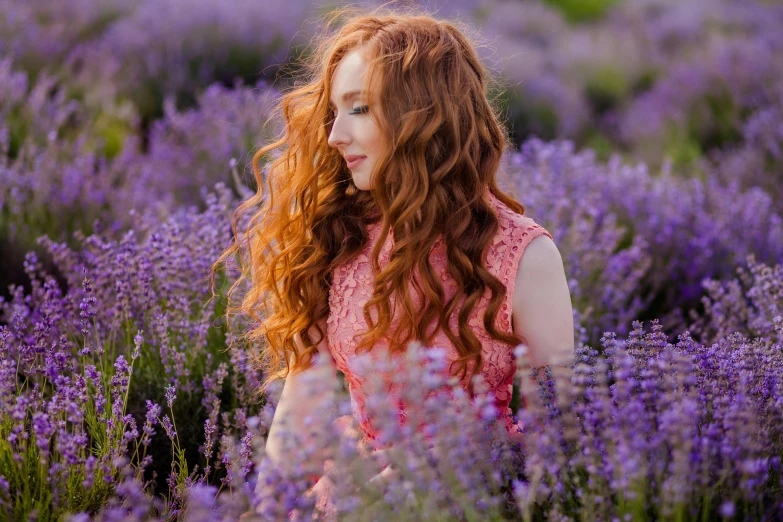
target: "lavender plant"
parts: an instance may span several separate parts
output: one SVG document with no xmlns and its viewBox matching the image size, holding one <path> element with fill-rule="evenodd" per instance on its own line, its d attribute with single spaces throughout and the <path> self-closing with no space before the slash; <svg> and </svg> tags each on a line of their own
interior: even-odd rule
<svg viewBox="0 0 783 522">
<path fill-rule="evenodd" d="M 672 519 L 705 521 L 719 519 L 775 520 L 782 515 L 781 414 L 780 345 L 773 347 L 733 334 L 710 347 L 695 342 L 686 331 L 675 344 L 668 343 L 659 322 L 647 333 L 639 322 L 625 340 L 608 331 L 601 341 L 601 353 L 581 344 L 570 382 L 548 368 L 529 369 L 524 346 L 517 347 L 517 381 L 534 378 L 538 406 L 520 410 L 521 440 L 510 440 L 495 419 L 497 411 L 479 394 L 470 401 L 443 377 L 443 357 L 439 349 L 410 346 L 405 360 L 416 369 L 395 375 L 396 382 L 405 382 L 405 395 L 412 402 L 407 423 L 400 425 L 395 404 L 381 386 L 373 390 L 367 403 L 380 428 L 383 452 L 364 447 L 355 437 L 356 422 L 349 417 L 349 430 L 335 422 L 330 430 L 290 434 L 285 466 L 276 465 L 263 455 L 263 440 L 256 434 L 255 476 L 223 497 L 213 488 L 196 487 L 185 510 L 186 520 L 205 520 L 208 515 L 222 519 L 247 508 L 242 520 L 263 520 L 329 518 L 396 520 L 562 520 L 569 519 L 644 520 Z M 333 459 L 326 468 L 330 485 L 327 502 L 307 478 L 315 467 L 309 457 L 324 448 Z M 393 470 L 381 481 L 368 479 L 389 463 Z M 351 411 L 345 395 L 337 400 L 337 412 Z M 323 384 L 316 381 L 311 389 L 315 400 Z"/>
<path fill-rule="evenodd" d="M 98 36 L 119 17 L 126 16 L 132 11 L 129 4 L 116 0 L 69 0 L 61 2 L 48 2 L 40 0 L 21 2 L 10 0 L 3 0 L 0 4 L 0 10 L 3 14 L 0 18 L 0 53 L 10 56 L 21 65 L 24 70 L 33 74 L 65 60 L 77 45 Z"/>
<path fill-rule="evenodd" d="M 76 229 L 89 234 L 93 220 L 100 218 L 110 225 L 117 225 L 108 207 L 109 199 L 119 180 L 105 171 L 106 158 L 123 146 L 124 140 L 135 121 L 134 111 L 129 106 L 106 105 L 99 115 L 86 109 L 81 103 L 68 97 L 65 86 L 54 78 L 42 72 L 35 83 L 30 84 L 27 74 L 16 70 L 10 59 L 0 61 L 0 78 L 4 91 L 0 99 L 0 217 L 0 241 L 9 243 L 13 249 L 23 253 L 35 247 L 35 239 L 42 234 L 48 234 L 57 239 L 65 239 Z"/>
<path fill-rule="evenodd" d="M 716 141 L 736 137 L 746 108 L 759 102 L 752 97 L 776 78 L 780 7 L 766 2 L 737 2 L 726 0 L 681 3 L 661 0 L 616 3 L 603 18 L 587 25 L 568 26 L 558 10 L 544 2 L 527 3 L 524 7 L 498 0 L 477 0 L 444 4 L 419 2 L 443 16 L 460 16 L 473 22 L 495 42 L 481 50 L 486 60 L 498 63 L 498 72 L 510 80 L 509 111 L 519 143 L 534 133 L 545 139 L 565 136 L 579 143 L 610 149 L 633 147 L 633 154 L 651 164 L 662 160 L 661 151 L 674 155 L 676 161 L 692 159 Z M 279 54 L 285 41 L 293 51 L 305 46 L 306 26 L 317 11 L 329 9 L 328 3 L 307 1 L 286 5 L 285 12 L 239 0 L 218 7 L 208 2 L 191 3 L 183 10 L 177 0 L 137 3 L 132 10 L 111 0 L 69 0 L 56 8 L 42 2 L 10 3 L 0 6 L 7 18 L 20 23 L 0 27 L 0 49 L 24 64 L 25 70 L 54 69 L 90 107 L 106 105 L 117 96 L 132 100 L 147 124 L 162 115 L 165 96 L 175 96 L 179 107 L 194 104 L 199 89 L 216 81 L 229 86 L 238 77 L 255 82 L 264 66 L 285 65 L 287 57 Z M 689 136 L 682 137 L 664 122 L 681 122 L 685 117 L 690 121 Z M 688 92 L 688 96 L 671 97 L 679 85 Z M 256 31 L 254 21 L 262 21 L 266 30 Z M 66 10 L 74 23 L 62 24 Z M 30 26 L 28 31 L 19 35 L 19 24 Z M 735 75 L 737 63 L 746 69 Z M 739 52 L 738 62 L 730 57 Z M 369 7 L 378 2 L 362 2 Z"/>
<path fill-rule="evenodd" d="M 341 517 L 434 520 L 477 516 L 487 520 L 585 518 L 709 520 L 736 515 L 756 520 L 774 520 L 783 510 L 779 497 L 783 479 L 780 468 L 783 394 L 779 341 L 747 338 L 738 333 L 720 339 L 710 346 L 699 344 L 685 332 L 675 345 L 668 343 L 659 322 L 647 334 L 638 321 L 625 341 L 608 332 L 601 341 L 601 352 L 580 344 L 571 383 L 560 380 L 546 369 L 528 369 L 523 348 L 518 349 L 518 386 L 523 387 L 524 375 L 536 378 L 541 407 L 519 410 L 522 442 L 508 439 L 503 428 L 494 422 L 498 411 L 480 393 L 470 401 L 454 381 L 445 380 L 442 349 L 409 347 L 404 370 L 392 374 L 410 408 L 406 424 L 399 424 L 395 399 L 388 396 L 384 382 L 369 383 L 368 409 L 380 428 L 383 454 L 358 442 L 349 399 L 343 392 L 334 409 L 348 423 L 333 423 L 329 430 L 290 435 L 286 467 L 275 466 L 263 453 L 263 438 L 276 405 L 275 391 L 255 418 L 242 417 L 241 428 L 221 439 L 225 494 L 207 480 L 208 470 L 200 478 L 190 471 L 192 462 L 179 444 L 183 440 L 174 406 L 187 381 L 183 378 L 165 388 L 161 402 L 148 402 L 138 453 L 125 449 L 138 464 L 129 468 L 122 455 L 112 455 L 114 486 L 111 497 L 95 507 L 96 516 L 116 520 L 201 520 L 218 515 L 224 521 L 245 512 L 245 520 L 273 520 L 331 513 Z M 153 355 L 143 348 L 148 342 L 140 332 L 131 344 L 130 363 L 118 354 L 108 389 L 113 390 L 112 409 L 122 427 L 115 439 L 132 443 L 140 437 L 134 418 L 121 412 L 123 393 L 143 375 L 134 365 Z M 140 472 L 147 457 L 142 447 L 157 426 L 174 446 L 174 460 L 167 478 L 172 494 L 163 502 L 145 491 Z M 102 312 L 92 283 L 83 280 L 79 313 L 70 320 L 87 334 L 102 331 Z M 310 457 L 323 449 L 332 460 L 326 474 L 333 485 L 326 503 L 307 477 L 318 469 Z M 226 375 L 220 364 L 202 380 L 204 402 L 216 402 L 216 386 Z M 766 304 L 780 298 L 768 277 L 748 292 Z M 28 404 L 32 410 L 43 402 L 37 394 L 18 402 L 19 390 L 5 385 L 3 401 Z M 210 413 L 205 421 L 205 452 L 210 452 L 217 415 Z M 33 339 L 45 337 L 69 315 L 62 315 L 33 331 Z M 93 487 L 87 473 L 107 464 L 94 454 L 95 462 L 84 459 L 82 481 Z M 382 481 L 368 482 L 388 462 L 395 471 Z M 29 418 L 36 436 L 49 430 L 34 413 Z M 50 300 L 41 300 L 40 310 L 69 310 Z M 379 375 L 393 367 L 359 357 L 354 363 L 380 365 Z M 52 349 L 47 368 L 68 357 Z M 3 440 L 18 436 L 25 431 L 15 422 Z M 3 349 L 19 329 L 5 327 Z M 25 307 L 15 302 L 16 318 L 25 315 Z M 93 355 L 85 345 L 80 348 L 84 359 Z M 97 425 L 119 426 L 101 417 Z M 66 388 L 60 375 L 55 390 Z M 58 444 L 58 452 L 67 452 L 67 444 Z M 222 415 L 224 427 L 230 425 L 228 415 Z M 86 511 L 70 520 L 85 520 Z M 316 381 L 312 397 L 320 396 Z M 51 282 L 45 289 L 57 295 Z M 169 412 L 161 416 L 164 400 Z"/>
<path fill-rule="evenodd" d="M 647 92 L 635 100 L 621 119 L 620 132 L 622 142 L 633 146 L 639 159 L 651 164 L 669 154 L 679 166 L 691 167 L 703 151 L 737 143 L 740 139 L 742 126 L 747 115 L 773 102 L 783 67 L 783 62 L 779 58 L 783 40 L 762 33 L 756 38 L 714 44 L 691 58 L 672 65 L 666 76 L 659 81 Z M 683 151 L 683 143 L 692 146 L 692 151 Z"/>
<path fill-rule="evenodd" d="M 155 124 L 149 134 L 150 146 L 145 149 L 138 136 L 128 135 L 114 146 L 117 153 L 108 158 L 105 147 L 96 145 L 100 131 L 89 127 L 82 104 L 59 95 L 50 99 L 48 93 L 56 84 L 50 78 L 43 78 L 27 93 L 25 74 L 14 71 L 6 60 L 0 68 L 0 77 L 9 79 L 8 101 L 0 105 L 0 114 L 10 116 L 0 127 L 0 210 L 0 233 L 14 242 L 27 238 L 19 247 L 32 248 L 31 240 L 45 234 L 62 241 L 78 230 L 90 234 L 94 219 L 101 219 L 105 229 L 118 231 L 132 227 L 134 220 L 129 214 L 132 209 L 143 210 L 153 206 L 163 219 L 179 206 L 199 204 L 201 187 L 228 180 L 240 192 L 247 181 L 245 169 L 250 151 L 259 140 L 267 139 L 279 130 L 270 113 L 270 105 L 278 92 L 262 82 L 252 88 L 236 83 L 233 90 L 212 84 L 198 99 L 199 109 L 177 111 L 171 98 L 167 99 L 165 118 Z M 131 111 L 123 117 L 128 126 L 137 127 L 138 121 Z"/>
<path fill-rule="evenodd" d="M 745 265 L 737 266 L 735 278 L 726 280 L 706 279 L 703 284 L 707 294 L 701 298 L 705 308 L 702 314 L 690 313 L 693 320 L 690 328 L 705 344 L 714 343 L 732 334 L 739 333 L 747 337 L 762 339 L 770 346 L 783 346 L 783 265 L 779 264 L 772 266 L 756 261 L 755 256 L 749 255 Z"/>
<path fill-rule="evenodd" d="M 396 403 L 390 399 L 381 381 L 370 384 L 370 413 L 382 428 L 377 447 L 357 437 L 358 425 L 352 416 L 350 398 L 345 391 L 338 393 L 335 403 L 316 410 L 326 418 L 312 423 L 313 430 L 306 434 L 287 431 L 285 463 L 275 464 L 263 452 L 264 441 L 257 436 L 256 475 L 247 513 L 242 520 L 309 520 L 312 516 L 353 520 L 375 519 L 430 520 L 441 518 L 479 517 L 490 520 L 502 520 L 504 511 L 514 512 L 509 487 L 503 492 L 504 483 L 510 483 L 514 460 L 519 458 L 501 423 L 496 423 L 497 415 L 493 393 L 487 393 L 480 380 L 475 381 L 480 392 L 471 400 L 456 382 L 445 379 L 445 351 L 438 349 L 424 349 L 412 342 L 402 364 L 411 370 L 394 376 L 404 388 L 403 397 L 409 401 L 411 416 L 400 426 Z M 311 456 L 322 451 L 327 456 L 326 473 L 313 488 L 307 476 L 321 469 Z M 311 397 L 316 401 L 331 384 L 317 379 L 309 382 Z M 314 429 L 336 414 L 340 416 L 323 431 Z M 378 474 L 386 464 L 391 466 L 381 479 Z M 355 364 L 368 364 L 367 357 L 356 360 Z"/>
<path fill-rule="evenodd" d="M 183 503 L 185 483 L 218 479 L 224 471 L 221 452 L 214 447 L 221 436 L 246 430 L 246 419 L 258 403 L 252 391 L 259 383 L 246 355 L 235 349 L 226 351 L 226 332 L 219 324 L 223 304 L 211 300 L 211 289 L 205 274 L 231 231 L 215 224 L 227 223 L 233 197 L 229 189 L 218 185 L 216 193 L 206 194 L 207 210 L 202 213 L 180 211 L 161 224 L 149 214 L 138 213 L 140 236 L 131 231 L 118 241 L 96 234 L 80 238 L 83 248 L 76 250 L 42 237 L 42 243 L 65 278 L 64 287 L 42 269 L 34 253 L 28 255 L 26 266 L 33 290 L 27 296 L 20 287 L 13 288 L 11 301 L 0 300 L 4 374 L 2 390 L 2 472 L 15 516 L 26 516 L 34 511 L 40 519 L 56 518 L 69 511 L 97 509 L 107 501 L 121 475 L 114 462 L 125 457 L 133 464 L 135 477 L 147 487 L 170 492 L 166 517 Z M 154 438 L 157 425 L 175 442 L 171 450 Z M 148 483 L 154 471 L 163 476 L 167 457 L 171 467 L 164 484 Z M 162 414 L 160 403 L 165 399 L 170 411 Z M 173 408 L 175 388 L 182 399 Z M 174 410 L 182 421 L 175 426 Z"/>
<path fill-rule="evenodd" d="M 626 334 L 630 320 L 660 317 L 667 331 L 681 330 L 686 325 L 687 309 L 699 307 L 703 278 L 725 278 L 751 253 L 763 262 L 777 262 L 783 258 L 783 223 L 770 197 L 757 187 L 740 193 L 735 186 L 723 186 L 718 179 L 681 179 L 663 172 L 660 176 L 652 176 L 644 164 L 628 165 L 616 156 L 606 164 L 599 162 L 592 151 L 575 152 L 573 143 L 530 140 L 519 153 L 509 156 L 505 169 L 508 186 L 519 195 L 519 200 L 534 210 L 533 216 L 552 233 L 563 253 L 575 308 L 583 316 L 589 340 L 594 343 L 604 330 Z"/>
<path fill-rule="evenodd" d="M 92 234 L 96 220 L 100 221 L 103 232 L 115 239 L 124 231 L 135 227 L 137 219 L 131 211 L 152 210 L 163 220 L 181 206 L 197 205 L 203 209 L 201 188 L 223 180 L 229 182 L 241 196 L 247 197 L 248 175 L 245 171 L 251 150 L 257 141 L 267 139 L 278 130 L 270 112 L 270 103 L 278 93 L 261 82 L 253 88 L 236 84 L 234 90 L 212 85 L 199 98 L 199 109 L 176 111 L 170 98 L 166 104 L 166 117 L 154 125 L 150 133 L 151 145 L 145 150 L 138 136 L 128 135 L 115 145 L 120 148 L 114 157 L 108 157 L 100 125 L 87 126 L 84 108 L 73 100 L 67 103 L 61 98 L 48 99 L 46 94 L 54 84 L 44 78 L 27 94 L 24 74 L 14 72 L 7 61 L 4 68 L 0 67 L 0 75 L 19 82 L 0 112 L 16 116 L 0 123 L 0 242 L 7 254 L 1 283 L 22 283 L 19 276 L 13 277 L 15 265 L 21 266 L 25 251 L 38 250 L 35 239 L 44 233 L 56 241 L 66 241 L 75 246 L 72 233 Z M 135 127 L 137 120 L 130 112 L 123 121 Z M 20 122 L 22 131 L 13 130 L 14 121 Z M 35 113 L 45 113 L 47 117 L 35 118 Z"/>
<path fill-rule="evenodd" d="M 545 422 L 534 412 L 519 412 L 524 423 L 538 427 L 527 435 L 533 451 L 526 456 L 525 477 L 514 488 L 525 520 L 535 520 L 534 513 L 543 513 L 549 519 L 655 520 L 659 519 L 708 520 L 734 517 L 745 520 L 773 520 L 780 517 L 781 459 L 780 432 L 783 425 L 780 412 L 780 346 L 774 349 L 735 334 L 710 347 L 698 344 L 685 331 L 674 345 L 668 343 L 659 323 L 653 322 L 652 331 L 646 333 L 637 321 L 626 340 L 618 340 L 612 332 L 602 338 L 603 355 L 599 357 L 580 349 L 568 400 L 561 401 L 569 408 L 553 407 L 550 400 Z"/>
<path fill-rule="evenodd" d="M 314 3 L 310 0 L 303 0 L 281 4 L 235 0 L 225 5 L 203 0 L 199 1 L 140 1 L 128 15 L 119 18 L 97 37 L 78 46 L 70 53 L 66 64 L 74 85 L 100 93 L 99 100 L 120 96 L 132 100 L 145 121 L 151 121 L 161 116 L 162 104 L 166 96 L 175 95 L 179 104 L 190 105 L 194 102 L 197 90 L 215 82 L 231 85 L 237 77 L 254 82 L 269 67 L 284 65 L 288 51 L 306 43 L 301 31 L 304 20 L 313 13 Z"/>
<path fill-rule="evenodd" d="M 764 104 L 763 97 L 778 83 L 781 7 L 767 2 L 734 2 L 730 0 L 710 0 L 703 2 L 672 2 L 668 0 L 645 0 L 637 2 L 618 2 L 599 20 L 582 26 L 568 26 L 559 12 L 544 2 L 527 3 L 524 7 L 508 2 L 477 2 L 473 15 L 482 32 L 491 36 L 493 44 L 481 49 L 484 59 L 508 80 L 507 108 L 517 142 L 521 143 L 532 134 L 542 139 L 569 138 L 579 145 L 599 148 L 607 157 L 612 151 L 622 152 L 656 167 L 669 155 L 677 167 L 693 167 L 701 155 L 714 147 L 736 141 L 749 111 Z"/>
<path fill-rule="evenodd" d="M 178 110 L 172 97 L 168 97 L 164 104 L 164 117 L 153 124 L 148 137 L 149 144 L 146 148 L 136 140 L 133 145 L 125 148 L 108 169 L 112 178 L 123 178 L 122 189 L 110 204 L 117 215 L 123 215 L 135 208 L 139 209 L 154 205 L 162 217 L 180 206 L 199 204 L 202 200 L 200 194 L 202 187 L 224 182 L 233 187 L 240 197 L 248 197 L 250 188 L 255 189 L 255 179 L 248 170 L 251 153 L 258 143 L 268 141 L 282 129 L 272 112 L 272 104 L 280 93 L 262 80 L 254 86 L 245 86 L 238 80 L 231 90 L 215 83 L 199 94 L 196 109 Z"/>
<path fill-rule="evenodd" d="M 783 194 L 781 180 L 783 176 L 783 105 L 783 87 L 779 86 L 777 99 L 768 105 L 760 109 L 747 119 L 742 129 L 742 140 L 737 146 L 715 150 L 706 158 L 704 168 L 708 176 L 713 176 L 721 180 L 724 184 L 736 186 L 740 191 L 753 187 L 758 187 L 771 195 L 779 212 L 782 208 Z"/>
</svg>

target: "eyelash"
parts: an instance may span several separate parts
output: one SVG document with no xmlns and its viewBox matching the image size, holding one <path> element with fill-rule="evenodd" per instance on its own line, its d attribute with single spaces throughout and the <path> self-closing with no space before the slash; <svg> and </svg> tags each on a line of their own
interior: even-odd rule
<svg viewBox="0 0 783 522">
<path fill-rule="evenodd" d="M 365 105 L 357 108 L 353 111 L 347 114 L 355 115 L 367 113 L 369 109 L 369 105 Z M 334 117 L 334 112 L 332 112 L 333 119 L 337 117 L 335 115 Z"/>
</svg>

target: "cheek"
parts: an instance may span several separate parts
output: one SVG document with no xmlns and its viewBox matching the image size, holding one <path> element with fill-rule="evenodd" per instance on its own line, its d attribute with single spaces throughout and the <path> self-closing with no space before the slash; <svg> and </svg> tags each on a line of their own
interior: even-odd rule
<svg viewBox="0 0 783 522">
<path fill-rule="evenodd" d="M 376 153 L 381 143 L 381 137 L 380 130 L 373 122 L 369 122 L 362 131 L 363 139 L 363 147 L 367 152 Z"/>
</svg>

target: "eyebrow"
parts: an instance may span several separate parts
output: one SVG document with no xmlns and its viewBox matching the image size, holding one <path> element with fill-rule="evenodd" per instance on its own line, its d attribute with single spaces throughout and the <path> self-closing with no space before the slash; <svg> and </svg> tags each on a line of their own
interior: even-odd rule
<svg viewBox="0 0 783 522">
<path fill-rule="evenodd" d="M 366 95 L 368 91 L 364 90 L 353 90 L 347 92 L 342 95 L 342 99 L 343 101 L 347 101 L 352 98 L 356 97 L 359 95 Z M 330 107 L 334 107 L 333 101 L 329 100 L 329 105 Z"/>
</svg>

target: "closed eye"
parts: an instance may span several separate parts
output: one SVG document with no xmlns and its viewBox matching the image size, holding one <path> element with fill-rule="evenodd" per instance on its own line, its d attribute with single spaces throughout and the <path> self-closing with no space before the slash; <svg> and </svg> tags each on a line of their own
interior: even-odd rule
<svg viewBox="0 0 783 522">
<path fill-rule="evenodd" d="M 353 115 L 364 114 L 368 112 L 369 110 L 369 105 L 366 105 L 358 107 L 351 112 L 347 113 Z M 332 117 L 336 119 L 336 115 L 332 111 Z"/>
</svg>

